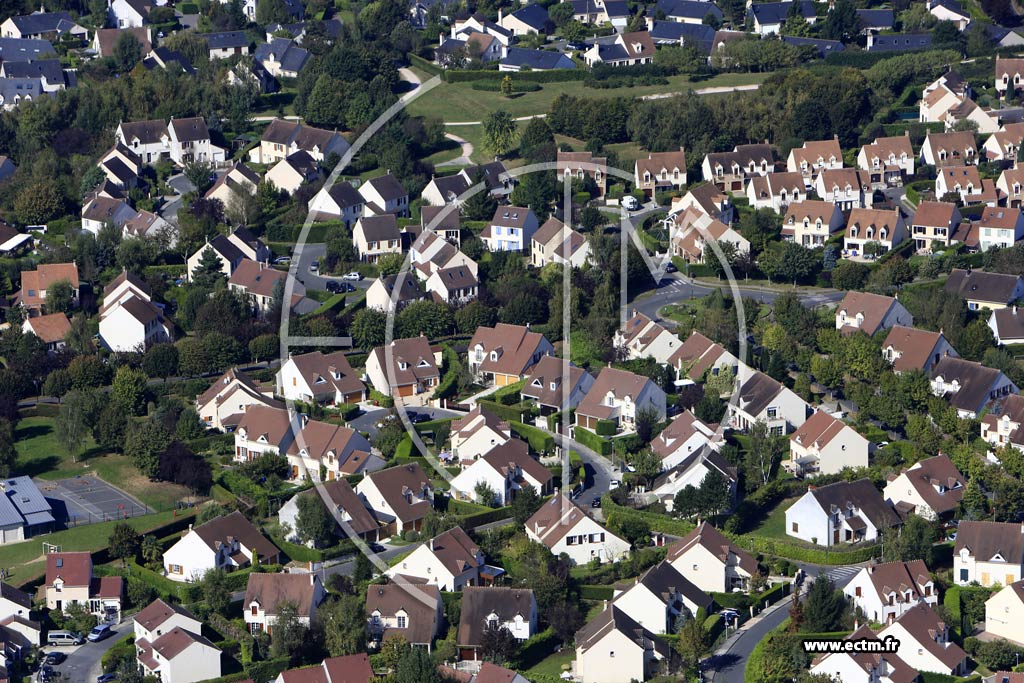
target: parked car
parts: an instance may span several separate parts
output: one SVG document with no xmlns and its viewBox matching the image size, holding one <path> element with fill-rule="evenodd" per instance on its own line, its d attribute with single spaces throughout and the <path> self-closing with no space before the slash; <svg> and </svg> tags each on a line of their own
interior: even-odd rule
<svg viewBox="0 0 1024 683">
<path fill-rule="evenodd" d="M 288 256 L 282 256 L 274 259 L 273 263 L 280 265 L 286 264 L 290 264 L 292 258 Z"/>
<path fill-rule="evenodd" d="M 65 630 L 55 630 L 49 632 L 47 638 L 47 645 L 54 646 L 79 645 L 85 641 L 80 634 Z"/>
<path fill-rule="evenodd" d="M 367 544 L 369 548 L 372 552 L 379 553 L 384 552 L 385 550 L 384 546 L 376 542 L 372 542 Z"/>
<path fill-rule="evenodd" d="M 341 293 L 347 293 L 356 291 L 357 288 L 349 282 L 336 282 L 337 287 L 337 291 Z"/>
<path fill-rule="evenodd" d="M 407 416 L 410 422 L 414 424 L 419 424 L 430 420 L 429 414 L 410 411 L 408 411 Z"/>
<path fill-rule="evenodd" d="M 640 204 L 638 200 L 634 196 L 630 195 L 626 195 L 622 200 L 622 206 L 629 211 L 634 211 L 640 208 Z"/>
<path fill-rule="evenodd" d="M 67 657 L 67 655 L 61 652 L 54 651 L 47 653 L 44 661 L 46 665 L 55 666 L 59 665 L 65 661 Z"/>
<path fill-rule="evenodd" d="M 326 291 L 333 293 L 338 293 L 340 290 L 341 283 L 333 281 L 326 281 Z"/>
<path fill-rule="evenodd" d="M 108 624 L 100 624 L 93 628 L 88 635 L 87 638 L 90 642 L 98 642 L 108 637 L 114 633 Z"/>
<path fill-rule="evenodd" d="M 314 260 L 310 266 L 310 272 L 314 273 L 318 273 L 319 269 L 319 262 Z"/>
<path fill-rule="evenodd" d="M 601 500 L 600 496 L 595 496 L 592 501 L 591 506 L 593 508 L 600 508 L 601 506 Z"/>
<path fill-rule="evenodd" d="M 612 480 L 609 487 L 611 491 L 618 488 L 622 485 L 620 480 Z"/>
<path fill-rule="evenodd" d="M 728 608 L 721 610 L 720 614 L 726 623 L 732 622 L 738 618 L 738 613 L 735 609 Z"/>
<path fill-rule="evenodd" d="M 364 277 L 358 272 L 354 271 L 346 274 L 343 277 L 344 280 L 361 281 Z"/>
<path fill-rule="evenodd" d="M 96 682 L 99 683 L 109 683 L 113 681 L 117 680 L 117 673 L 106 673 L 97 677 Z"/>
</svg>

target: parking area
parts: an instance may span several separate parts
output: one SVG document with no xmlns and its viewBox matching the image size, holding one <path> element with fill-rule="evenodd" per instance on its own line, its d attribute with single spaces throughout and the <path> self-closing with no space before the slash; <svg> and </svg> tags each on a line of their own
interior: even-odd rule
<svg viewBox="0 0 1024 683">
<path fill-rule="evenodd" d="M 137 516 L 148 513 L 147 508 L 138 501 L 119 489 L 94 476 L 89 475 L 66 479 L 50 481 L 39 480 L 35 482 L 43 494 L 50 502 L 53 508 L 55 518 L 69 527 Z"/>
</svg>

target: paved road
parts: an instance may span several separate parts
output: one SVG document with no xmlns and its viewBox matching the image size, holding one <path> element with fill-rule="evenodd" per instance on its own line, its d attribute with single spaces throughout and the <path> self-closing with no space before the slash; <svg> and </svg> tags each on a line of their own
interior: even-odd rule
<svg viewBox="0 0 1024 683">
<path fill-rule="evenodd" d="M 563 450 L 568 449 L 578 454 L 587 467 L 589 484 L 578 498 L 578 503 L 585 509 L 590 509 L 597 520 L 603 520 L 603 514 L 599 508 L 590 508 L 593 498 L 601 496 L 610 490 L 611 480 L 621 480 L 621 473 L 611 460 L 561 434 L 554 434 L 555 441 Z"/>
<path fill-rule="evenodd" d="M 437 168 L 452 166 L 468 166 L 473 163 L 471 158 L 474 151 L 474 147 L 471 143 L 460 137 L 450 133 L 445 133 L 445 138 L 453 141 L 460 145 L 461 149 L 461 155 L 448 161 L 443 162 L 436 164 Z"/>
<path fill-rule="evenodd" d="M 319 572 L 322 580 L 326 583 L 332 575 L 336 575 L 351 576 L 354 570 L 355 562 L 354 558 L 349 559 L 329 565 Z M 377 553 L 377 557 L 381 559 L 386 563 L 392 558 L 405 552 L 413 550 L 418 544 L 411 544 L 407 545 L 391 547 L 386 545 L 384 552 Z"/>
<path fill-rule="evenodd" d="M 117 634 L 97 643 L 88 642 L 78 647 L 45 647 L 44 651 L 59 651 L 69 655 L 64 663 L 55 668 L 65 676 L 68 683 L 94 683 L 96 679 L 102 672 L 100 660 L 104 654 L 125 636 L 133 633 L 133 623 L 130 616 L 123 616 L 122 623 L 111 628 Z"/>
<path fill-rule="evenodd" d="M 326 290 L 328 281 L 342 282 L 342 277 L 326 276 L 318 272 L 313 273 L 310 269 L 314 261 L 322 262 L 326 252 L 326 245 L 322 243 L 307 243 L 303 245 L 298 263 L 294 271 L 296 279 L 305 286 L 307 290 Z M 363 280 L 350 282 L 358 289 L 365 290 L 372 284 L 372 280 L 364 278 Z"/>
<path fill-rule="evenodd" d="M 349 427 L 357 431 L 369 433 L 371 438 L 378 432 L 376 425 L 386 415 L 390 413 L 390 409 L 380 408 L 368 409 L 364 408 L 365 412 L 357 417 L 348 421 Z M 418 406 L 408 408 L 411 412 L 428 414 L 431 420 L 441 419 L 451 417 L 457 418 L 466 415 L 461 412 L 427 406 Z"/>
</svg>

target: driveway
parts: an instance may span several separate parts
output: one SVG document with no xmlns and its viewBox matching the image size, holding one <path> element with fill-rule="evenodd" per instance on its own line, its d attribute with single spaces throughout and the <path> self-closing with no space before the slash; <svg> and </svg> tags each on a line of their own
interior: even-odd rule
<svg viewBox="0 0 1024 683">
<path fill-rule="evenodd" d="M 612 464 L 611 460 L 559 433 L 553 433 L 555 441 L 563 450 L 569 449 L 579 455 L 587 469 L 590 486 L 586 487 L 578 498 L 577 503 L 586 509 L 590 509 L 596 519 L 603 520 L 603 515 L 600 508 L 589 508 L 594 497 L 599 497 L 610 490 L 611 480 L 621 480 L 621 473 L 617 467 Z M 560 482 L 556 485 L 561 486 Z"/>
<path fill-rule="evenodd" d="M 370 439 L 377 434 L 377 424 L 386 415 L 390 413 L 390 409 L 369 406 L 365 403 L 363 407 L 364 413 L 353 419 L 348 421 L 349 427 L 357 431 L 369 433 Z M 408 409 L 416 413 L 429 415 L 431 420 L 463 417 L 466 413 L 427 406 L 416 406 Z"/>
<path fill-rule="evenodd" d="M 175 190 L 180 195 L 195 191 L 196 189 L 195 185 L 183 174 L 179 174 L 169 177 L 167 181 L 167 185 Z"/>
<path fill-rule="evenodd" d="M 62 652 L 67 655 L 67 659 L 55 669 L 65 676 L 65 680 L 69 683 L 94 683 L 97 677 L 102 673 L 101 664 L 101 657 L 118 642 L 127 636 L 133 634 L 133 622 L 130 616 L 122 616 L 122 624 L 111 627 L 115 634 L 100 642 L 96 643 L 87 642 L 80 646 L 74 647 L 44 647 L 43 652 L 56 651 Z"/>
<path fill-rule="evenodd" d="M 328 281 L 342 282 L 342 278 L 338 276 L 325 276 L 318 272 L 314 273 L 310 269 L 314 261 L 323 262 L 327 246 L 323 243 L 307 243 L 302 245 L 297 265 L 293 260 L 295 278 L 309 290 L 326 290 Z M 362 280 L 349 282 L 359 290 L 367 290 L 372 283 L 371 279 L 366 278 Z"/>
<path fill-rule="evenodd" d="M 326 583 L 330 576 L 336 575 L 351 576 L 355 567 L 355 559 L 351 558 L 329 565 L 322 570 L 322 580 Z M 413 550 L 420 544 L 417 543 L 399 546 L 393 546 L 385 545 L 385 550 L 375 555 L 381 559 L 386 563 L 392 558 L 405 552 Z"/>
</svg>

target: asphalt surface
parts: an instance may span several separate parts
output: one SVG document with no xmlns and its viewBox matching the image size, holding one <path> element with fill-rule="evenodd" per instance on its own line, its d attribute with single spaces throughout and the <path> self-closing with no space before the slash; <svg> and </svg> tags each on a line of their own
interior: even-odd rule
<svg viewBox="0 0 1024 683">
<path fill-rule="evenodd" d="M 326 290 L 328 281 L 340 282 L 344 280 L 340 277 L 324 276 L 318 272 L 314 272 L 310 269 L 314 261 L 322 262 L 326 252 L 326 245 L 322 243 L 307 243 L 301 246 L 301 252 L 296 244 L 296 250 L 299 254 L 299 259 L 294 274 L 297 280 L 305 286 L 307 290 Z M 372 284 L 372 280 L 365 278 L 359 281 L 348 281 L 358 289 L 365 290 Z"/>
<path fill-rule="evenodd" d="M 123 615 L 121 624 L 111 627 L 115 634 L 98 643 L 86 642 L 82 645 L 73 647 L 42 647 L 43 652 L 58 651 L 67 655 L 67 659 L 60 665 L 53 668 L 64 675 L 66 683 L 95 683 L 96 678 L 102 673 L 101 662 L 102 656 L 120 640 L 124 637 L 133 633 L 133 623 L 131 618 Z"/>
<path fill-rule="evenodd" d="M 392 410 L 383 408 L 376 408 L 365 412 L 359 416 L 347 422 L 349 427 L 357 431 L 368 433 L 371 438 L 377 434 L 377 424 Z M 425 413 L 429 415 L 431 420 L 441 419 L 450 417 L 457 418 L 466 415 L 461 412 L 427 406 L 408 407 L 409 411 L 421 414 Z"/>
</svg>

